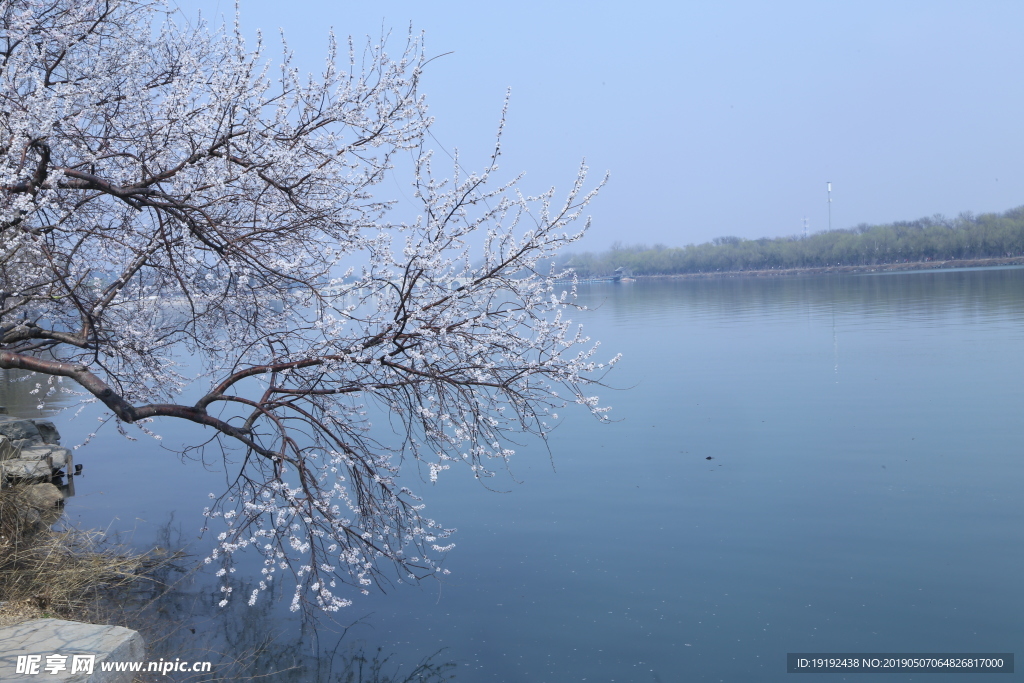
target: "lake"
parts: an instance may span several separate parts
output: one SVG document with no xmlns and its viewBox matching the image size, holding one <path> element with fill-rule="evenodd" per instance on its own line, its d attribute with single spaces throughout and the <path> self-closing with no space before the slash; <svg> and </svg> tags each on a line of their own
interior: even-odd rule
<svg viewBox="0 0 1024 683">
<path fill-rule="evenodd" d="M 450 664 L 459 681 L 530 682 L 785 681 L 787 652 L 1013 652 L 1024 638 L 1024 304 L 1024 268 L 983 270 L 767 279 L 658 280 L 581 287 L 580 302 L 591 308 L 575 316 L 602 345 L 601 356 L 624 355 L 601 396 L 615 422 L 599 425 L 584 411 L 566 410 L 547 450 L 535 442 L 517 450 L 508 475 L 485 489 L 466 472 L 449 471 L 433 486 L 419 483 L 430 516 L 457 529 L 444 583 L 393 586 L 386 594 L 357 599 L 343 619 L 357 623 L 344 635 L 339 653 L 359 644 L 386 654 L 407 673 L 424 657 Z M 181 459 L 150 438 L 129 444 L 109 426 L 75 456 L 86 468 L 66 509 L 73 523 L 124 532 L 140 547 L 152 543 L 171 518 L 185 539 L 194 538 L 208 494 L 223 486 L 224 474 Z M 210 616 L 214 600 L 203 577 L 186 587 L 194 613 L 174 618 L 200 624 L 193 647 L 215 641 L 230 654 L 243 623 L 255 632 L 281 631 L 264 666 L 278 665 L 314 641 L 281 605 Z M 95 426 L 96 416 L 87 411 L 74 420 L 58 417 L 65 446 L 80 442 Z M 168 444 L 202 438 L 202 429 L 168 422 L 154 426 Z M 871 681 L 966 681 L 955 674 L 876 674 Z M 330 660 L 337 636 L 324 630 L 315 641 L 321 661 Z M 326 673 L 282 673 L 268 680 L 314 680 Z M 796 680 L 848 680 L 854 676 L 808 674 Z M 198 541 L 195 553 L 206 554 L 209 541 Z M 184 659 L 193 645 L 177 644 Z"/>
</svg>

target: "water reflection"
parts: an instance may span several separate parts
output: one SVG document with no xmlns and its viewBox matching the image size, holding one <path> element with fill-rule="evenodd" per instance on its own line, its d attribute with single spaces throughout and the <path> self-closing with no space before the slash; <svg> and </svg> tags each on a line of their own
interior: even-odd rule
<svg viewBox="0 0 1024 683">
<path fill-rule="evenodd" d="M 181 533 L 168 523 L 161 533 L 163 543 L 156 552 L 157 564 L 148 577 L 99 606 L 97 617 L 141 631 L 147 643 L 147 662 L 175 663 L 211 662 L 210 673 L 170 670 L 166 673 L 150 673 L 139 680 L 196 683 L 263 680 L 281 683 L 440 683 L 453 679 L 454 662 L 446 661 L 444 648 L 416 661 L 404 663 L 382 647 L 375 648 L 359 640 L 359 632 L 373 627 L 369 617 L 344 626 L 322 618 L 316 622 L 282 616 L 282 593 L 280 585 L 264 593 L 256 606 L 248 606 L 243 598 L 230 601 L 223 609 L 211 588 L 212 578 L 182 557 L 159 561 L 159 554 L 181 543 Z M 236 596 L 249 595 L 254 587 L 250 580 L 230 577 L 226 584 Z"/>
<path fill-rule="evenodd" d="M 639 317 L 652 321 L 685 314 L 713 320 L 727 316 L 730 323 L 764 317 L 769 310 L 775 315 L 798 312 L 816 316 L 831 315 L 833 309 L 850 316 L 909 316 L 920 322 L 934 322 L 950 317 L 1024 317 L 1024 267 L 997 269 L 935 271 L 806 277 L 695 279 L 658 279 L 642 280 L 630 285 L 585 285 L 580 287 L 580 302 L 591 307 L 606 307 L 617 313 L 620 322 L 636 326 Z"/>
<path fill-rule="evenodd" d="M 23 418 L 50 417 L 79 401 L 80 397 L 73 392 L 80 390 L 77 384 L 67 378 L 57 378 L 17 369 L 0 369 L 0 406 L 6 407 L 10 415 Z"/>
<path fill-rule="evenodd" d="M 449 647 L 429 664 L 458 662 L 460 679 L 520 682 L 576 680 L 785 680 L 786 651 L 1010 651 L 1023 637 L 1024 594 L 1017 588 L 1024 550 L 1022 531 L 1024 372 L 1024 269 L 1013 270 L 801 278 L 637 282 L 633 285 L 580 287 L 583 303 L 599 310 L 572 314 L 601 345 L 598 361 L 623 351 L 624 359 L 609 380 L 628 391 L 601 394 L 616 422 L 599 426 L 585 412 L 567 412 L 546 449 L 527 445 L 517 451 L 501 495 L 485 489 L 464 472 L 453 471 L 433 485 L 417 482 L 433 518 L 459 528 L 444 587 L 404 587 L 358 600 L 348 613 L 355 623 L 312 631 L 277 602 L 247 608 L 245 581 L 232 583 L 237 598 L 222 612 L 209 574 L 188 577 L 154 622 L 181 624 L 178 644 L 155 655 L 184 658 L 200 646 L 261 663 L 244 672 L 279 671 L 271 680 L 303 681 L 373 670 L 378 645 L 405 663 L 398 680 L 440 647 Z M 207 492 L 222 490 L 225 474 L 178 460 L 151 440 L 128 443 L 107 429 L 82 453 L 90 459 L 68 511 L 84 527 L 136 528 L 138 545 L 148 547 L 150 527 L 178 509 L 186 530 L 199 529 Z M 171 443 L 198 443 L 204 431 L 167 420 L 154 426 Z M 59 423 L 68 444 L 80 441 L 96 422 L 85 413 L 81 420 Z M 259 576 L 260 562 L 239 557 L 238 576 Z M 210 538 L 196 542 L 200 557 L 210 548 Z M 880 674 L 874 683 L 903 680 Z M 261 660 L 254 652 L 270 642 Z"/>
</svg>

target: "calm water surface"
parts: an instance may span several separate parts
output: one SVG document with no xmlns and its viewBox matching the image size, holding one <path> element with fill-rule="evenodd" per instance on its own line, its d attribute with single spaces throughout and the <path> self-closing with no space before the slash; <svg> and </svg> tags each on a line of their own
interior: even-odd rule
<svg viewBox="0 0 1024 683">
<path fill-rule="evenodd" d="M 445 583 L 395 587 L 386 595 L 357 600 L 345 640 L 394 653 L 392 661 L 412 664 L 439 650 L 461 681 L 531 682 L 590 681 L 783 681 L 788 652 L 1024 652 L 1024 496 L 1024 268 L 998 270 L 759 280 L 662 281 L 583 288 L 581 301 L 594 309 L 578 316 L 607 357 L 621 351 L 625 358 L 609 380 L 619 389 L 601 392 L 616 422 L 607 426 L 568 410 L 547 451 L 535 444 L 519 450 L 497 493 L 481 488 L 464 472 L 448 472 L 436 486 L 421 484 L 431 516 L 458 529 Z M 172 514 L 188 538 L 199 528 L 207 493 L 223 485 L 224 475 L 181 460 L 152 440 L 129 445 L 110 428 L 75 455 L 87 468 L 67 509 L 75 523 L 130 532 L 139 545 L 150 543 Z M 235 610 L 228 619 L 256 619 L 294 639 L 305 639 L 283 609 L 271 606 L 258 614 Z M 95 427 L 88 411 L 75 420 L 60 418 L 65 444 L 76 443 Z M 170 444 L 201 437 L 202 430 L 170 423 L 156 426 Z M 965 681 L 963 675 L 878 675 L 872 681 Z M 212 620 L 196 638 L 215 639 L 228 628 Z M 804 675 L 800 680 L 842 680 L 834 675 Z M 310 672 L 277 680 L 314 680 Z M 331 649 L 330 635 L 320 634 L 321 648 Z"/>
</svg>

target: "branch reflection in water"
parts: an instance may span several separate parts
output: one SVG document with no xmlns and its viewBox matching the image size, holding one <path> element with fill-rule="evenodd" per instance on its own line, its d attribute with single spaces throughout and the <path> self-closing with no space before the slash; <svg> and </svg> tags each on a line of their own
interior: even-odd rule
<svg viewBox="0 0 1024 683">
<path fill-rule="evenodd" d="M 368 616 L 344 626 L 322 615 L 313 619 L 283 613 L 291 594 L 285 595 L 278 584 L 252 608 L 244 600 L 230 601 L 226 607 L 218 607 L 219 596 L 210 591 L 214 578 L 194 565 L 195 557 L 183 553 L 174 561 L 157 563 L 151 575 L 122 592 L 112 595 L 98 608 L 108 621 L 141 631 L 147 643 L 147 662 L 163 661 L 212 662 L 210 673 L 177 672 L 145 674 L 135 680 L 183 683 L 204 683 L 257 680 L 272 683 L 440 683 L 454 679 L 455 662 L 445 661 L 444 647 L 414 662 L 402 662 L 381 647 L 371 648 L 356 637 L 359 630 L 373 627 Z M 168 548 L 182 548 L 182 535 L 172 517 L 162 530 L 156 554 L 169 554 Z M 240 595 L 248 595 L 254 587 L 253 582 L 228 575 L 226 585 Z"/>
</svg>

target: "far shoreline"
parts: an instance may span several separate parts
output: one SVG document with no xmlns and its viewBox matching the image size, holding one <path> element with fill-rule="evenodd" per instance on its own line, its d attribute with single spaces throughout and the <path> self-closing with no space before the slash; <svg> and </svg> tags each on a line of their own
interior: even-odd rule
<svg viewBox="0 0 1024 683">
<path fill-rule="evenodd" d="M 660 279 L 701 279 L 785 277 L 845 274 L 858 274 L 972 268 L 1024 265 L 1024 256 L 1012 257 L 893 263 L 868 265 L 843 265 L 781 269 L 724 271 L 670 274 L 634 275 L 635 280 Z"/>
</svg>

